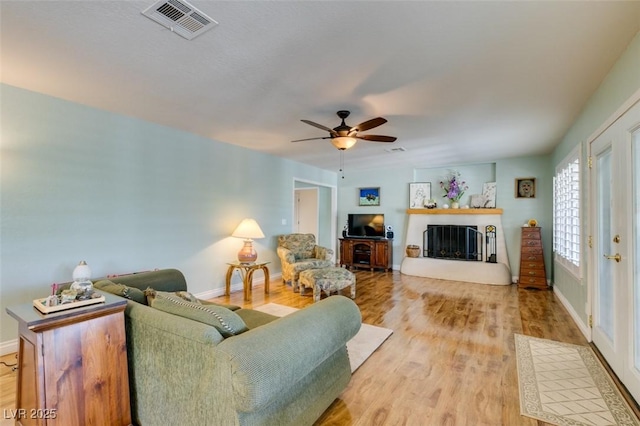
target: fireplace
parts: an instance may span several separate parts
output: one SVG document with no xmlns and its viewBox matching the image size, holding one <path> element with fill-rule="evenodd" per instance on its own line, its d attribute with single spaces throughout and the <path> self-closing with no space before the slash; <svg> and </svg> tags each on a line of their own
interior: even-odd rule
<svg viewBox="0 0 640 426">
<path fill-rule="evenodd" d="M 512 279 L 501 220 L 502 209 L 409 209 L 408 214 L 408 222 L 405 243 L 409 245 L 418 245 L 421 249 L 421 256 L 415 257 L 405 256 L 402 262 L 401 269 L 402 274 L 440 279 L 499 285 L 511 285 Z M 429 257 L 429 228 L 433 226 L 451 227 L 453 225 L 460 227 L 462 231 L 453 231 L 453 241 L 461 246 L 456 249 L 441 247 L 439 251 L 451 252 L 454 256 L 444 257 Z M 464 263 L 450 261 L 459 257 Z M 468 238 L 466 229 L 470 227 L 473 231 L 468 232 Z M 469 259 L 461 254 L 467 252 Z"/>
<path fill-rule="evenodd" d="M 457 225 L 429 225 L 423 235 L 424 245 L 424 257 L 452 260 L 471 261 L 483 261 L 482 246 L 482 233 L 477 231 L 477 226 Z"/>
</svg>

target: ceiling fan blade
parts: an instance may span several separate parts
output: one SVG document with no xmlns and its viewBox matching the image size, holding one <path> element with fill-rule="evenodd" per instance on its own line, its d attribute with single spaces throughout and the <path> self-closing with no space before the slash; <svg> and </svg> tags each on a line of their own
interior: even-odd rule
<svg viewBox="0 0 640 426">
<path fill-rule="evenodd" d="M 393 142 L 397 140 L 397 138 L 395 137 L 379 135 L 356 135 L 355 137 L 359 139 L 362 139 L 367 141 L 380 142 Z"/>
<path fill-rule="evenodd" d="M 360 132 L 368 130 L 379 126 L 386 123 L 388 121 L 387 120 L 381 117 L 377 117 L 366 121 L 359 124 L 351 128 L 351 132 L 356 131 L 356 132 Z"/>
<path fill-rule="evenodd" d="M 309 120 L 302 119 L 301 121 L 305 123 L 320 129 L 324 130 L 328 132 L 332 135 L 334 136 L 338 136 L 337 132 L 336 132 L 332 129 L 323 125 L 313 122 Z"/>
<path fill-rule="evenodd" d="M 296 140 L 290 141 L 292 142 L 296 142 L 307 141 L 314 140 L 329 139 L 332 137 L 328 136 L 326 137 L 320 137 L 308 138 Z"/>
</svg>

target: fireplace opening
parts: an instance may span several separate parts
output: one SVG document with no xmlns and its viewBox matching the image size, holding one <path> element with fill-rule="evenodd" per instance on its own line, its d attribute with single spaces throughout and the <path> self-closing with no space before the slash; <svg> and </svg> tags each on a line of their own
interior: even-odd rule
<svg viewBox="0 0 640 426">
<path fill-rule="evenodd" d="M 483 243 L 483 234 L 477 230 L 477 226 L 455 225 L 428 225 L 427 230 L 423 234 L 423 247 L 427 247 L 423 255 L 426 257 L 451 260 L 476 261 L 483 261 L 483 255 L 482 251 Z"/>
</svg>

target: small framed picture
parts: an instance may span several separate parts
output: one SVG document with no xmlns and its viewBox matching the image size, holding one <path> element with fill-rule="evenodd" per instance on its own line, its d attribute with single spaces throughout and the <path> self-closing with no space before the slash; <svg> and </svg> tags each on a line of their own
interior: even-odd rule
<svg viewBox="0 0 640 426">
<path fill-rule="evenodd" d="M 515 198 L 535 198 L 536 194 L 536 178 L 532 177 L 528 177 L 524 178 L 515 178 Z"/>
<path fill-rule="evenodd" d="M 482 194 L 473 194 L 475 195 L 471 195 L 471 199 L 470 206 L 472 208 L 484 208 L 485 206 L 485 196 Z"/>
<path fill-rule="evenodd" d="M 483 191 L 482 195 L 484 199 L 482 207 L 485 208 L 496 208 L 496 182 L 487 182 L 483 184 Z"/>
<path fill-rule="evenodd" d="M 359 206 L 380 206 L 380 187 L 370 187 L 368 188 L 359 188 Z"/>
<path fill-rule="evenodd" d="M 431 182 L 415 182 L 413 183 L 409 183 L 409 208 L 414 209 L 421 209 L 425 208 L 426 203 L 431 199 Z"/>
</svg>

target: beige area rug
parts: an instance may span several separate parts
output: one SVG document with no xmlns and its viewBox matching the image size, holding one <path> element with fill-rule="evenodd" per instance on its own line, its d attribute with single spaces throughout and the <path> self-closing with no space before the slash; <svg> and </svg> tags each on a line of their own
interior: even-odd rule
<svg viewBox="0 0 640 426">
<path fill-rule="evenodd" d="M 393 332 L 389 329 L 365 324 L 362 325 L 359 331 L 347 344 L 351 368 L 352 373 L 363 364 L 366 360 Z M 299 309 L 273 303 L 269 303 L 253 309 L 273 315 L 278 316 L 285 316 Z"/>
<path fill-rule="evenodd" d="M 591 348 L 544 339 L 515 334 L 521 414 L 556 425 L 640 425 L 639 421 L 631 410 Z"/>
</svg>

